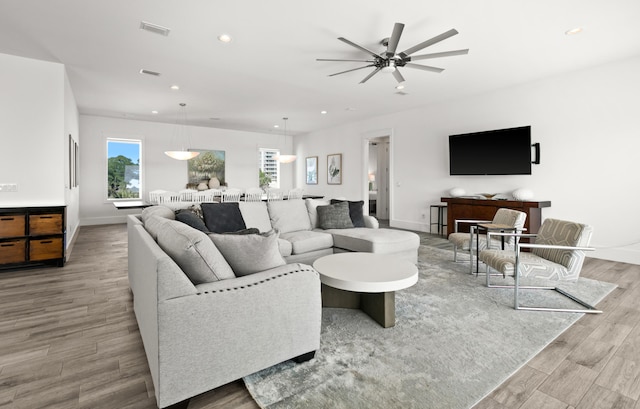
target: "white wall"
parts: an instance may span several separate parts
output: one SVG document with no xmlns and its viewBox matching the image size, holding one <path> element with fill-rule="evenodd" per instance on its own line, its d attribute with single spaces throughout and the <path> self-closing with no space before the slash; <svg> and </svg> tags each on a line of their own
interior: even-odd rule
<svg viewBox="0 0 640 409">
<path fill-rule="evenodd" d="M 118 119 L 80 115 L 80 132 L 82 139 L 80 146 L 81 168 L 80 219 L 81 225 L 120 223 L 125 221 L 126 214 L 139 212 L 139 210 L 116 210 L 112 203 L 106 200 L 106 137 L 143 139 L 142 177 L 144 188 L 143 194 L 158 189 L 177 191 L 184 189 L 187 182 L 187 163 L 169 158 L 163 152 L 171 148 L 172 138 L 176 130 L 176 125 L 124 119 Z M 292 152 L 292 143 L 280 134 L 246 132 L 190 126 L 189 131 L 192 149 L 225 150 L 226 167 L 225 176 L 229 187 L 245 188 L 258 186 L 258 148 L 273 148 Z M 292 177 L 294 164 L 282 164 L 281 169 L 281 188 L 286 191 L 292 187 Z M 304 159 L 296 162 L 304 164 Z"/>
<path fill-rule="evenodd" d="M 0 137 L 3 145 L 0 151 L 0 183 L 18 183 L 18 192 L 0 192 L 0 206 L 36 206 L 65 205 L 64 181 L 65 135 L 65 96 L 64 65 L 0 54 L 0 76 L 3 80 L 2 92 L 0 92 Z"/>
<path fill-rule="evenodd" d="M 420 109 L 392 114 L 313 133 L 296 139 L 297 153 L 302 156 L 320 156 L 319 185 L 306 187 L 309 192 L 322 192 L 330 196 L 345 196 L 351 199 L 364 199 L 363 183 L 367 166 L 363 161 L 362 138 L 381 129 L 391 129 L 391 165 L 392 169 L 390 222 L 392 226 L 429 231 L 429 205 L 438 202 L 452 187 L 461 187 L 468 193 L 509 193 L 520 187 L 527 187 L 535 193 L 534 200 L 551 200 L 552 206 L 543 210 L 543 218 L 552 217 L 584 222 L 593 225 L 595 230 L 592 245 L 600 248 L 590 256 L 640 264 L 640 223 L 631 211 L 640 200 L 640 179 L 636 164 L 640 159 L 640 126 L 637 121 L 637 99 L 640 94 L 640 57 L 630 59 L 467 98 L 426 106 Z M 524 176 L 449 176 L 448 171 L 448 135 L 512 127 L 532 125 L 532 141 L 541 143 L 541 165 L 533 165 L 533 174 Z M 343 153 L 343 185 L 326 185 L 326 154 Z M 302 167 L 298 166 L 295 180 L 299 184 L 304 183 Z"/>
<path fill-rule="evenodd" d="M 67 245 L 69 245 L 77 233 L 80 221 L 79 216 L 80 209 L 79 198 L 80 186 L 74 187 L 70 185 L 69 180 L 70 164 L 69 157 L 70 153 L 69 146 L 69 135 L 80 145 L 79 127 L 78 122 L 79 115 L 74 95 L 65 71 L 64 82 L 64 132 L 62 136 L 62 144 L 64 148 L 64 155 L 60 158 L 64 172 L 64 182 L 65 202 L 67 206 L 66 220 L 67 224 Z"/>
</svg>

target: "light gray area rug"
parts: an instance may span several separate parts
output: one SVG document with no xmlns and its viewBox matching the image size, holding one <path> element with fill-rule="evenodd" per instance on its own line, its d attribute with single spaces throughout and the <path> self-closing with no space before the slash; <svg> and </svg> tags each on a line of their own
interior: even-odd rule
<svg viewBox="0 0 640 409">
<path fill-rule="evenodd" d="M 452 252 L 421 245 L 419 256 L 420 279 L 416 285 L 396 293 L 396 327 L 384 329 L 359 310 L 323 308 L 321 344 L 314 360 L 298 365 L 288 361 L 244 378 L 247 388 L 258 404 L 266 409 L 321 408 L 385 408 L 470 408 L 504 381 L 584 314 L 513 310 L 513 290 L 485 288 L 485 276 L 477 276 L 468 274 L 468 264 L 452 262 Z M 594 305 L 614 289 L 615 285 L 582 278 L 576 283 L 562 284 L 562 288 Z M 522 293 L 522 306 L 535 303 L 576 308 L 575 304 L 552 291 L 530 290 Z"/>
</svg>

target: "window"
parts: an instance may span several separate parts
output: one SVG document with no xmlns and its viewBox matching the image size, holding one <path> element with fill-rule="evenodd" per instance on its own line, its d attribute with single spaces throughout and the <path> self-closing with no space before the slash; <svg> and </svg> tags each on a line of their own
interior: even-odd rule
<svg viewBox="0 0 640 409">
<path fill-rule="evenodd" d="M 138 140 L 119 139 L 107 138 L 107 197 L 109 200 L 130 199 L 140 199 L 142 190 L 140 165 L 141 163 L 141 150 L 142 142 Z"/>
<path fill-rule="evenodd" d="M 269 149 L 261 148 L 259 151 L 259 180 L 260 187 L 280 188 L 279 177 L 280 169 L 278 161 L 274 157 L 279 154 L 279 150 L 275 149 Z"/>
</svg>

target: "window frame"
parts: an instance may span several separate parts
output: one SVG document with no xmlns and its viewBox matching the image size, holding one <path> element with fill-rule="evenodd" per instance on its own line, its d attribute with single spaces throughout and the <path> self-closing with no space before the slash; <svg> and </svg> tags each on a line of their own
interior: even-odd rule
<svg viewBox="0 0 640 409">
<path fill-rule="evenodd" d="M 126 201 L 143 201 L 145 189 L 144 186 L 144 168 L 143 163 L 144 157 L 143 152 L 144 142 L 143 138 L 111 136 L 107 136 L 105 139 L 105 145 L 104 164 L 103 191 L 105 195 L 105 199 L 107 203 Z M 109 161 L 109 142 L 136 144 L 138 145 L 139 158 L 138 169 L 139 194 L 137 198 L 117 198 L 109 197 L 108 165 Z"/>
<path fill-rule="evenodd" d="M 264 159 L 264 154 L 267 152 L 272 152 L 274 156 L 280 154 L 280 149 L 270 148 L 258 148 L 258 160 L 259 158 L 258 168 L 264 172 L 264 165 L 263 167 Z M 269 185 L 269 189 L 270 188 L 280 189 L 281 171 L 280 162 L 274 159 L 273 159 L 276 165 L 276 182 Z"/>
</svg>

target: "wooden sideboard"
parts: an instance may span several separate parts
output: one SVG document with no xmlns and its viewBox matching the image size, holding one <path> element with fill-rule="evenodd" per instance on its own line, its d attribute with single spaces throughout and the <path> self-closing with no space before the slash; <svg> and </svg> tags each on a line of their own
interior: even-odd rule
<svg viewBox="0 0 640 409">
<path fill-rule="evenodd" d="M 44 264 L 52 264 L 62 268 L 65 262 L 66 220 L 66 207 L 62 206 L 47 207 L 0 208 L 0 270 Z"/>
<path fill-rule="evenodd" d="M 440 200 L 447 204 L 447 228 L 449 233 L 454 232 L 454 220 L 459 219 L 492 220 L 495 214 L 499 208 L 507 208 L 525 212 L 527 216 L 524 227 L 527 229 L 527 233 L 537 233 L 542 222 L 542 209 L 551 206 L 551 201 L 527 201 L 499 200 L 468 198 L 458 198 L 444 197 Z M 469 232 L 468 225 L 460 225 L 458 231 Z"/>
</svg>

